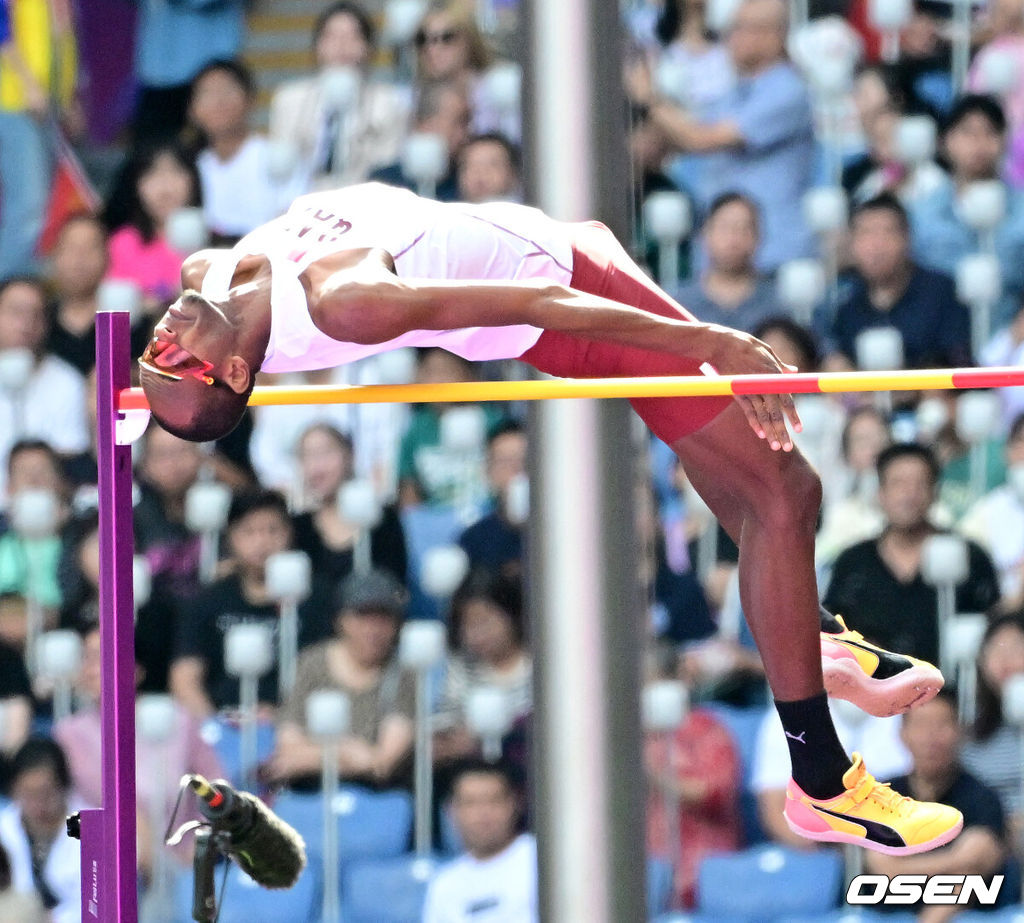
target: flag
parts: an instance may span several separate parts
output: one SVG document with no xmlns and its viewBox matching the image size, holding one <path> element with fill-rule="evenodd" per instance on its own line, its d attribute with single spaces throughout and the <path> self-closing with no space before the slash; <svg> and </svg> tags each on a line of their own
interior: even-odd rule
<svg viewBox="0 0 1024 923">
<path fill-rule="evenodd" d="M 100 200 L 84 171 L 76 155 L 58 129 L 54 132 L 56 160 L 49 200 L 44 217 L 43 228 L 37 243 L 37 251 L 40 256 L 47 256 L 55 244 L 60 231 L 69 217 L 82 212 L 95 213 L 100 205 Z"/>
</svg>

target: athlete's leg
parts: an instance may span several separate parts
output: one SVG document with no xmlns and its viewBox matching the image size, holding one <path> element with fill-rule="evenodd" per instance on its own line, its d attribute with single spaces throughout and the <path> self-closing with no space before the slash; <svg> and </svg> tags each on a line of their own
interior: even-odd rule
<svg viewBox="0 0 1024 923">
<path fill-rule="evenodd" d="M 821 495 L 820 480 L 798 450 L 788 453 L 771 451 L 765 442 L 755 436 L 739 406 L 734 404 L 699 430 L 676 440 L 672 445 L 695 488 L 739 545 L 739 589 L 745 614 L 760 651 L 768 680 L 777 698 L 794 701 L 823 691 L 817 590 L 814 567 L 814 534 Z"/>
</svg>

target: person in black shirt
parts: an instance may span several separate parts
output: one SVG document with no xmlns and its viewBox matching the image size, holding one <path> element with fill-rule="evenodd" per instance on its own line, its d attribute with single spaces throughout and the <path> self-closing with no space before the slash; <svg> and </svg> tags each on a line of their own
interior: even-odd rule
<svg viewBox="0 0 1024 923">
<path fill-rule="evenodd" d="M 895 327 L 903 337 L 904 365 L 909 368 L 962 366 L 971 365 L 970 321 L 967 309 L 957 300 L 954 283 L 949 277 L 916 265 L 910 257 L 910 229 L 907 213 L 895 196 L 886 192 L 856 207 L 850 217 L 851 251 L 854 270 L 850 278 L 844 280 L 843 291 L 831 329 L 834 350 L 833 361 L 848 365 L 856 362 L 856 337 L 864 331 L 876 327 Z"/>
<path fill-rule="evenodd" d="M 487 443 L 487 477 L 493 500 L 493 507 L 490 512 L 464 530 L 459 539 L 459 544 L 467 554 L 471 568 L 481 568 L 499 572 L 507 576 L 521 575 L 523 563 L 523 526 L 510 518 L 508 508 L 508 490 L 515 478 L 525 474 L 528 445 L 526 430 L 519 422 L 506 421 L 489 435 Z"/>
<path fill-rule="evenodd" d="M 357 544 L 362 538 L 363 528 L 346 521 L 338 505 L 339 493 L 345 482 L 353 477 L 353 444 L 349 437 L 327 423 L 316 423 L 305 430 L 298 440 L 297 452 L 303 480 L 303 487 L 311 507 L 293 518 L 294 546 L 310 556 L 314 573 L 335 585 L 354 571 Z M 393 504 L 382 508 L 379 522 L 369 530 L 370 558 L 373 566 L 388 571 L 400 582 L 405 582 L 407 567 L 407 552 L 402 524 Z"/>
<path fill-rule="evenodd" d="M 54 321 L 49 334 L 47 349 L 87 376 L 95 364 L 95 316 L 98 304 L 98 291 L 109 264 L 107 229 L 97 217 L 84 213 L 70 217 L 61 228 L 54 251 L 52 281 L 55 292 Z"/>
<path fill-rule="evenodd" d="M 1003 871 L 1008 857 L 1005 816 L 997 794 L 962 768 L 958 755 L 962 733 L 958 723 L 956 693 L 946 687 L 931 700 L 907 712 L 902 719 L 901 737 L 911 756 L 913 763 L 910 774 L 891 780 L 891 787 L 899 794 L 919 800 L 939 800 L 960 810 L 964 819 L 962 833 L 950 844 L 920 855 L 895 857 L 869 851 L 864 852 L 866 871 L 876 874 L 923 874 L 928 875 L 973 873 L 988 876 Z M 1012 900 L 1014 896 L 1007 894 L 1000 898 Z"/>
<path fill-rule="evenodd" d="M 925 583 L 921 575 L 921 557 L 924 540 L 940 531 L 928 520 L 928 511 L 934 501 L 939 467 L 930 449 L 914 444 L 896 444 L 882 451 L 878 458 L 879 500 L 887 523 L 880 536 L 852 545 L 837 558 L 824 602 L 825 607 L 848 618 L 869 640 L 924 660 L 938 661 L 937 595 L 935 588 Z M 998 580 L 992 560 L 978 545 L 968 541 L 969 571 L 966 581 L 957 588 L 957 612 L 976 612 L 988 610 L 999 598 Z"/>
<path fill-rule="evenodd" d="M 284 498 L 274 490 L 237 494 L 229 511 L 226 534 L 232 573 L 206 587 L 189 605 L 179 626 L 175 658 L 170 667 L 169 682 L 172 695 L 187 709 L 202 719 L 219 709 L 239 704 L 239 684 L 237 678 L 226 673 L 224 661 L 224 640 L 229 627 L 242 623 L 266 623 L 276 632 L 279 616 L 278 608 L 268 595 L 265 580 L 265 563 L 274 554 L 288 550 L 291 544 L 292 531 Z M 329 614 L 322 585 L 315 585 L 310 597 L 299 606 L 299 646 L 305 646 L 330 635 Z M 259 702 L 275 705 L 278 700 L 276 665 L 259 680 Z"/>
</svg>

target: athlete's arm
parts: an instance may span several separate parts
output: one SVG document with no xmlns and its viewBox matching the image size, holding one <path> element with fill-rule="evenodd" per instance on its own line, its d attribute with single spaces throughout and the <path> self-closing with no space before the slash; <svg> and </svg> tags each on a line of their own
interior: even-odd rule
<svg viewBox="0 0 1024 923">
<path fill-rule="evenodd" d="M 768 345 L 747 334 L 716 325 L 673 320 L 545 280 L 501 281 L 405 280 L 395 276 L 390 259 L 383 251 L 369 250 L 348 267 L 319 278 L 309 277 L 307 288 L 312 320 L 323 333 L 342 342 L 383 343 L 412 330 L 445 330 L 479 326 L 505 326 L 521 324 L 710 362 L 722 374 L 770 374 L 793 370 L 781 362 Z M 791 449 L 793 444 L 785 425 L 786 417 L 799 430 L 800 422 L 790 395 L 768 395 L 737 398 L 753 430 L 774 448 Z"/>
</svg>

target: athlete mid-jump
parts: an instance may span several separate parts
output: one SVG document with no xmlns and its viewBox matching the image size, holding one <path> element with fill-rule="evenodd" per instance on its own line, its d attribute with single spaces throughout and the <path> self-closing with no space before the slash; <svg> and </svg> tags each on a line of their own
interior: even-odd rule
<svg viewBox="0 0 1024 923">
<path fill-rule="evenodd" d="M 399 346 L 439 346 L 472 360 L 518 358 L 545 372 L 564 377 L 695 375 L 706 362 L 719 374 L 767 374 L 788 370 L 765 343 L 729 328 L 699 323 L 644 275 L 603 225 L 562 223 L 526 206 L 441 204 L 377 183 L 298 198 L 286 215 L 251 232 L 230 251 L 203 250 L 185 261 L 182 297 L 163 315 L 141 360 L 141 380 L 156 420 L 172 433 L 200 442 L 220 437 L 237 425 L 259 370 L 272 373 L 333 367 Z M 791 829 L 811 839 L 852 843 L 894 854 L 916 853 L 948 842 L 961 830 L 962 816 L 950 807 L 903 798 L 870 776 L 857 753 L 851 760 L 835 735 L 824 688 L 874 714 L 895 714 L 935 694 L 943 680 L 930 664 L 879 649 L 819 608 L 813 560 L 815 524 L 821 497 L 818 477 L 793 444 L 786 425 L 801 426 L 791 397 L 767 395 L 732 398 L 655 398 L 630 402 L 647 424 L 679 456 L 691 481 L 740 549 L 739 576 L 743 608 L 756 640 L 790 747 L 793 769 L 784 812 Z"/>
</svg>

